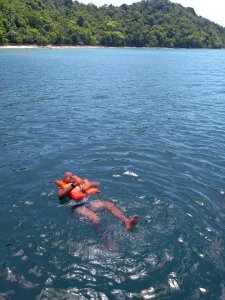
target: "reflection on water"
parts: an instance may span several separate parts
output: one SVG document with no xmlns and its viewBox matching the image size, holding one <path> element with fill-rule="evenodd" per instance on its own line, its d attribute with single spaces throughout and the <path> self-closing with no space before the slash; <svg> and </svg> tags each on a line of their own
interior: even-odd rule
<svg viewBox="0 0 225 300">
<path fill-rule="evenodd" d="M 2 205 L 0 223 L 1 228 L 0 245 L 0 299 L 221 299 L 225 298 L 224 215 L 224 177 L 225 171 L 224 140 L 224 70 L 220 67 L 224 62 L 223 51 L 130 49 L 82 49 L 40 50 L 0 50 L 1 83 L 0 102 L 0 146 L 3 152 L 0 158 L 1 178 L 1 199 Z M 69 169 L 81 176 L 102 181 L 100 199 L 110 200 L 128 216 L 139 214 L 141 223 L 130 233 L 112 216 L 105 212 L 101 213 L 103 233 L 108 238 L 104 241 L 87 220 L 77 218 L 67 206 L 58 202 L 53 181 Z M 115 250 L 107 248 L 107 242 L 111 243 Z"/>
</svg>

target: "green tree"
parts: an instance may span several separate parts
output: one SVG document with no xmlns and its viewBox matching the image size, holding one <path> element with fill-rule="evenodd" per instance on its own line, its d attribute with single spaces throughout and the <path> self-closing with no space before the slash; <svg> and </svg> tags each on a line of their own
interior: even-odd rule
<svg viewBox="0 0 225 300">
<path fill-rule="evenodd" d="M 76 1 L 69 0 L 0 0 L 0 43 L 27 43 L 31 44 L 36 43 L 43 45 L 49 43 L 60 45 L 64 44 L 85 45 L 126 46 L 144 47 L 147 46 L 161 47 L 214 48 L 220 48 L 225 47 L 225 28 L 215 24 L 206 19 L 197 16 L 195 12 L 192 8 L 184 8 L 180 4 L 172 3 L 168 0 L 144 0 L 130 5 L 124 4 L 119 7 L 105 5 L 99 8 L 92 4 L 85 5 Z"/>
</svg>

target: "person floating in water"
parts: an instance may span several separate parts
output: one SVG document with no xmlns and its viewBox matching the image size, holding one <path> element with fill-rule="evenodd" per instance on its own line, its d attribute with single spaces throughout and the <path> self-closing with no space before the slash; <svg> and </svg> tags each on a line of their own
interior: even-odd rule
<svg viewBox="0 0 225 300">
<path fill-rule="evenodd" d="M 84 217 L 91 221 L 94 224 L 99 224 L 101 219 L 97 213 L 103 210 L 106 210 L 119 219 L 123 224 L 128 231 L 135 227 L 138 222 L 139 218 L 136 214 L 132 218 L 128 218 L 123 214 L 121 210 L 117 208 L 114 204 L 108 201 L 103 201 L 99 200 L 89 201 L 89 197 L 85 196 L 79 200 L 74 200 L 69 197 L 70 193 L 75 189 L 84 193 L 84 196 L 87 190 L 91 188 L 97 188 L 100 184 L 99 182 L 95 181 L 90 182 L 82 184 L 82 180 L 71 172 L 67 172 L 63 175 L 62 180 L 65 184 L 69 184 L 64 189 L 60 188 L 58 191 L 58 195 L 59 199 L 67 198 L 69 206 L 75 209 L 75 212 L 79 215 Z"/>
</svg>

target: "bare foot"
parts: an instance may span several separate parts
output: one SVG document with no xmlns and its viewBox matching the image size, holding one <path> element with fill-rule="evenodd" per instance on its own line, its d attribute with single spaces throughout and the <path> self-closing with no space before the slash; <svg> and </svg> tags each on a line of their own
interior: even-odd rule
<svg viewBox="0 0 225 300">
<path fill-rule="evenodd" d="M 125 227 L 127 230 L 131 230 L 134 226 L 135 227 L 138 222 L 139 218 L 137 215 L 134 215 L 132 218 L 128 219 L 124 222 Z"/>
<path fill-rule="evenodd" d="M 106 240 L 106 244 L 109 251 L 114 251 L 118 250 L 118 246 L 114 240 L 112 238 L 108 237 Z"/>
</svg>

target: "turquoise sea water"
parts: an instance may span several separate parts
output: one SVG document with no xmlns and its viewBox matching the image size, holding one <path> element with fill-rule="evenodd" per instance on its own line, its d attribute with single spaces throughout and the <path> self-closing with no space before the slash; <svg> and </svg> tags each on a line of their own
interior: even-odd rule
<svg viewBox="0 0 225 300">
<path fill-rule="evenodd" d="M 13 49 L 0 51 L 0 180 L 1 184 L 0 237 L 0 299 L 217 299 L 225 299 L 225 113 L 225 52 L 217 50 L 120 49 Z M 87 220 L 78 218 L 68 207 L 58 202 L 53 181 L 69 170 L 89 179 L 101 181 L 101 192 L 98 198 L 112 201 L 128 216 L 135 214 L 140 215 L 140 224 L 131 232 L 127 232 L 115 218 L 106 213 L 102 213 L 102 225 L 106 235 L 111 236 L 118 246 L 117 251 L 109 251 Z"/>
</svg>

